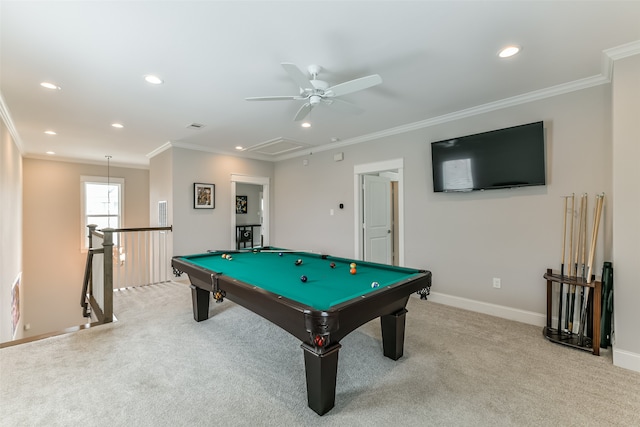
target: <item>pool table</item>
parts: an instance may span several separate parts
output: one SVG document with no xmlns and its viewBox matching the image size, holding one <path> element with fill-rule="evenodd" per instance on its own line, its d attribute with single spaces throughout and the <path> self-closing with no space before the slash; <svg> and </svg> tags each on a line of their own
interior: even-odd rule
<svg viewBox="0 0 640 427">
<path fill-rule="evenodd" d="M 176 274 L 187 273 L 191 284 L 193 312 L 196 322 L 208 319 L 210 296 L 218 303 L 227 298 L 273 322 L 300 340 L 305 362 L 308 406 L 321 416 L 334 406 L 338 355 L 341 339 L 368 321 L 381 317 L 383 355 L 397 361 L 403 354 L 406 307 L 410 294 L 431 286 L 431 275 L 429 271 L 358 261 L 310 252 L 292 251 L 276 248 L 264 247 L 259 249 L 218 251 L 186 256 L 173 256 L 172 265 Z M 351 263 L 356 263 L 355 275 L 351 271 Z M 232 256 L 231 260 L 222 255 Z"/>
</svg>

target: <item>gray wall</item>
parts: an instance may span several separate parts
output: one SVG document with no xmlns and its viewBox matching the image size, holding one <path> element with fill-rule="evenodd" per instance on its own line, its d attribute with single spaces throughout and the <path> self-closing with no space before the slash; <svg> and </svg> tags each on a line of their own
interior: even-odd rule
<svg viewBox="0 0 640 427">
<path fill-rule="evenodd" d="M 594 194 L 602 192 L 611 194 L 611 128 L 610 85 L 596 87 L 381 139 L 306 156 L 309 166 L 304 166 L 301 157 L 276 163 L 275 178 L 275 220 L 273 242 L 278 246 L 310 249 L 343 256 L 354 256 L 354 165 L 400 158 L 404 159 L 405 243 L 405 265 L 429 269 L 434 273 L 434 300 L 461 305 L 466 301 L 473 305 L 497 306 L 496 314 L 540 324 L 544 322 L 546 286 L 542 276 L 547 268 L 560 268 L 563 196 L 572 193 L 590 193 L 593 208 Z M 432 190 L 430 142 L 438 140 L 531 122 L 539 120 L 545 121 L 547 160 L 547 186 L 460 194 L 435 194 Z M 611 259 L 611 214 L 604 214 L 595 265 L 598 275 L 603 261 Z M 502 278 L 502 289 L 492 288 L 492 277 Z M 333 154 L 344 151 L 345 161 L 333 162 Z M 337 207 L 342 201 L 347 207 L 340 212 Z M 331 208 L 336 209 L 334 217 L 328 214 Z"/>
<path fill-rule="evenodd" d="M 242 195 L 247 196 L 247 214 L 236 214 L 236 225 L 260 224 L 260 214 L 261 214 L 259 194 L 262 188 L 262 186 L 250 184 L 236 183 L 236 195 Z"/>
<path fill-rule="evenodd" d="M 190 150 L 175 147 L 171 149 L 172 167 L 172 190 L 173 207 L 168 208 L 173 211 L 173 255 L 182 255 L 203 252 L 210 249 L 224 249 L 236 246 L 231 240 L 231 219 L 235 212 L 235 200 L 231 201 L 231 175 L 235 174 L 262 177 L 273 179 L 274 163 Z M 215 184 L 215 209 L 193 209 L 193 182 L 210 183 Z M 153 191 L 161 191 L 154 188 Z"/>
</svg>

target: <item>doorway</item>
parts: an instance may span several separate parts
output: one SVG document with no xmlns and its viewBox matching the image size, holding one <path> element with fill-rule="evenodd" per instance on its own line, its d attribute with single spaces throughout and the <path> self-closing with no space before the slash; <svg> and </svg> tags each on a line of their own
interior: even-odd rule
<svg viewBox="0 0 640 427">
<path fill-rule="evenodd" d="M 404 236 L 403 211 L 404 207 L 403 192 L 403 158 L 387 161 L 354 166 L 354 191 L 355 199 L 354 204 L 357 208 L 355 219 L 355 250 L 356 258 L 367 261 L 378 262 L 395 265 L 404 265 Z"/>
<path fill-rule="evenodd" d="M 252 247 L 260 245 L 269 246 L 270 215 L 269 214 L 270 178 L 231 174 L 231 224 L 230 237 L 231 247 L 237 248 L 239 242 L 245 247 Z"/>
</svg>

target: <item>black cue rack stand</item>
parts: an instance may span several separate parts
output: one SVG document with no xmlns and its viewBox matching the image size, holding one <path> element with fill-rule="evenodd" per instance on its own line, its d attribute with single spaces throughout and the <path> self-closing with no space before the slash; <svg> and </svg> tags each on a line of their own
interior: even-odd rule
<svg viewBox="0 0 640 427">
<path fill-rule="evenodd" d="M 587 283 L 585 279 L 577 277 L 555 274 L 553 274 L 551 269 L 547 269 L 544 277 L 547 282 L 547 324 L 543 331 L 544 337 L 553 342 L 578 349 L 591 352 L 595 355 L 599 356 L 600 346 L 600 332 L 602 289 L 602 283 L 599 281 L 594 281 Z M 579 334 L 564 330 L 552 327 L 552 305 L 553 283 L 561 283 L 568 286 L 576 285 L 576 294 L 578 287 L 586 288 L 590 288 L 587 310 L 587 323 L 585 329 L 586 333 L 581 342 Z"/>
</svg>

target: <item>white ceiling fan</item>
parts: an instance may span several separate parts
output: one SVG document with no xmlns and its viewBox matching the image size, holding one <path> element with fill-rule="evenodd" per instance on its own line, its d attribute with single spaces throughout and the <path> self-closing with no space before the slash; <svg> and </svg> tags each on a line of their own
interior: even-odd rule
<svg viewBox="0 0 640 427">
<path fill-rule="evenodd" d="M 254 97 L 244 98 L 248 101 L 269 101 L 292 100 L 302 100 L 306 101 L 298 111 L 294 117 L 294 121 L 302 121 L 316 105 L 323 104 L 327 105 L 341 112 L 354 113 L 359 113 L 363 111 L 360 107 L 348 102 L 337 98 L 337 97 L 363 90 L 382 83 L 382 78 L 376 74 L 344 82 L 330 87 L 328 83 L 317 78 L 318 74 L 322 69 L 319 65 L 309 65 L 308 70 L 310 77 L 305 74 L 295 65 L 291 63 L 283 63 L 281 64 L 292 80 L 299 86 L 300 94 L 295 96 L 276 96 Z"/>
</svg>

